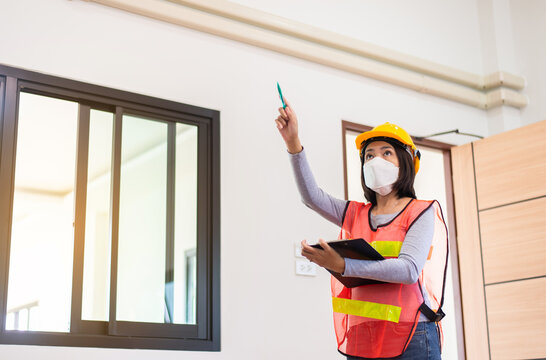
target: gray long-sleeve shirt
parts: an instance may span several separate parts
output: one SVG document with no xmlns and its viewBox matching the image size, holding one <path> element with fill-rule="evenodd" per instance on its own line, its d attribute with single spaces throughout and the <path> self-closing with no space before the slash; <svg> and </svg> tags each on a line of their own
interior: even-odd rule
<svg viewBox="0 0 546 360">
<path fill-rule="evenodd" d="M 359 277 L 394 283 L 412 284 L 417 281 L 426 261 L 432 241 L 434 229 L 434 216 L 433 209 L 429 208 L 415 222 L 406 234 L 398 258 L 377 261 L 371 260 L 360 260 L 345 258 L 345 267 L 344 276 Z M 338 226 L 342 226 L 344 212 L 347 204 L 346 200 L 338 199 L 325 192 L 317 185 L 306 158 L 305 149 L 301 152 L 296 154 L 289 154 L 298 189 L 304 204 L 325 218 Z M 374 227 L 387 223 L 399 214 L 372 215 L 370 224 Z M 428 297 L 425 292 L 425 302 L 429 304 Z M 425 321 L 425 317 L 421 315 L 420 321 Z"/>
</svg>

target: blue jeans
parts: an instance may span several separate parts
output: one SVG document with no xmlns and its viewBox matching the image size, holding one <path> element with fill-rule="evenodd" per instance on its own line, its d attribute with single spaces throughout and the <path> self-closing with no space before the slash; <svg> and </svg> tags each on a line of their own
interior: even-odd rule
<svg viewBox="0 0 546 360">
<path fill-rule="evenodd" d="M 438 331 L 434 322 L 419 322 L 413 337 L 405 352 L 401 355 L 397 357 L 388 359 L 407 360 L 441 360 L 440 345 Z M 347 356 L 347 360 L 361 360 L 366 358 Z"/>
</svg>

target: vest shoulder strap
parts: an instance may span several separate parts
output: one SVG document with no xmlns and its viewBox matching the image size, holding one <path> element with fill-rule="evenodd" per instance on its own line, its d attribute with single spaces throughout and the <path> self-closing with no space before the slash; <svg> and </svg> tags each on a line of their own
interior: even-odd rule
<svg viewBox="0 0 546 360">
<path fill-rule="evenodd" d="M 343 216 L 342 223 L 342 232 L 348 232 L 344 236 L 339 238 L 350 238 L 351 236 L 349 229 L 353 229 L 352 228 L 360 213 L 372 207 L 370 203 L 365 203 L 354 201 L 348 201 L 346 207 L 345 212 Z"/>
</svg>

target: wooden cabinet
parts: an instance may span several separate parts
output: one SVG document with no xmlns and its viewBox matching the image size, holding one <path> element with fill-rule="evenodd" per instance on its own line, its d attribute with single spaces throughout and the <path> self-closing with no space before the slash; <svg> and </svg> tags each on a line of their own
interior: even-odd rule
<svg viewBox="0 0 546 360">
<path fill-rule="evenodd" d="M 467 359 L 517 359 L 546 358 L 546 262 L 546 120 L 534 124 L 458 147 L 452 148 L 452 161 L 461 291 L 465 337 L 465 350 Z"/>
</svg>

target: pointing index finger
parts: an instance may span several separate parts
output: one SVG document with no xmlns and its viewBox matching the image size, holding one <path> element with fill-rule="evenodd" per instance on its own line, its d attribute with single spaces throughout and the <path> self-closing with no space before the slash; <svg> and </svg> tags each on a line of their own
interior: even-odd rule
<svg viewBox="0 0 546 360">
<path fill-rule="evenodd" d="M 285 109 L 291 111 L 292 111 L 291 105 L 289 101 L 283 96 L 283 99 L 286 106 Z"/>
</svg>

